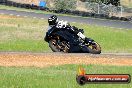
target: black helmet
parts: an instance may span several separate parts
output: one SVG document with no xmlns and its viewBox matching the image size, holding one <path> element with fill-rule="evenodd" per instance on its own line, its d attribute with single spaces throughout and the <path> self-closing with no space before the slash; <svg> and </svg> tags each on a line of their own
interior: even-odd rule
<svg viewBox="0 0 132 88">
<path fill-rule="evenodd" d="M 55 25 L 58 21 L 58 17 L 56 15 L 52 15 L 52 16 L 48 18 L 48 21 L 49 25 Z"/>
</svg>

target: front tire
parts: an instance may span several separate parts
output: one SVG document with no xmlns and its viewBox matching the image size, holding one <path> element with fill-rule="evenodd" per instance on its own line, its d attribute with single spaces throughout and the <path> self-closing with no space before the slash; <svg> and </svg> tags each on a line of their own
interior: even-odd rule
<svg viewBox="0 0 132 88">
<path fill-rule="evenodd" d="M 53 52 L 61 52 L 68 53 L 69 51 L 69 47 L 70 47 L 68 43 L 65 41 L 59 41 L 59 42 L 58 44 L 58 40 L 54 39 L 51 39 L 49 42 L 49 46 Z"/>
<path fill-rule="evenodd" d="M 57 43 L 57 41 L 55 39 L 51 39 L 49 42 L 49 46 L 53 52 L 59 52 L 59 50 L 57 46 L 58 46 Z"/>
<path fill-rule="evenodd" d="M 89 45 L 87 45 L 87 47 L 89 51 L 89 53 L 96 54 L 100 54 L 101 52 L 101 48 L 99 44 L 97 42 L 93 41 L 93 43 Z"/>
</svg>

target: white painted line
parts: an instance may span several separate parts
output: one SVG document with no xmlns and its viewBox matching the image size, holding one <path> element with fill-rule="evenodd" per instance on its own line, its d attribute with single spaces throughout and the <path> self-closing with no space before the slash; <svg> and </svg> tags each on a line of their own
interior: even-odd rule
<svg viewBox="0 0 132 88">
<path fill-rule="evenodd" d="M 76 22 L 71 22 L 74 23 L 78 23 Z"/>
<path fill-rule="evenodd" d="M 126 28 L 119 28 L 107 26 L 103 26 L 103 27 L 115 29 L 120 29 L 121 30 Z M 125 29 L 128 30 L 130 29 Z"/>
<path fill-rule="evenodd" d="M 23 16 L 26 17 L 28 16 Z"/>
<path fill-rule="evenodd" d="M 45 18 L 40 18 L 43 20 Z"/>
<path fill-rule="evenodd" d="M 8 14 L 12 16 L 13 15 L 15 14 Z"/>
<path fill-rule="evenodd" d="M 0 13 L 2 15 L 5 13 Z"/>
<path fill-rule="evenodd" d="M 17 15 L 18 18 L 20 15 Z"/>
</svg>

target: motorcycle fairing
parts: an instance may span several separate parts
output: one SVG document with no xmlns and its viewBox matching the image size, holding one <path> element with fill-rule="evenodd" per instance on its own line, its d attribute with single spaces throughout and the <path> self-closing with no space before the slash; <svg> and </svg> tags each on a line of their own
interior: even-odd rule
<svg viewBox="0 0 132 88">
<path fill-rule="evenodd" d="M 75 35 L 70 33 L 67 31 L 58 31 L 53 34 L 55 34 L 60 36 L 64 39 L 68 41 L 69 41 L 70 47 L 69 52 L 81 53 L 79 52 L 81 51 L 82 53 L 82 48 L 84 51 L 84 48 L 78 44 L 80 43 L 78 40 L 77 36 L 75 36 Z M 85 48 L 85 53 L 87 51 L 88 52 Z"/>
</svg>

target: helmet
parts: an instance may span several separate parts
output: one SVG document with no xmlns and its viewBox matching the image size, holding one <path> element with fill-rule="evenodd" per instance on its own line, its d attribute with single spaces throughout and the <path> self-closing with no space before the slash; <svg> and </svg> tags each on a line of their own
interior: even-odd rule
<svg viewBox="0 0 132 88">
<path fill-rule="evenodd" d="M 52 15 L 52 16 L 48 18 L 48 21 L 49 25 L 55 25 L 58 21 L 58 17 L 56 15 Z"/>
</svg>

